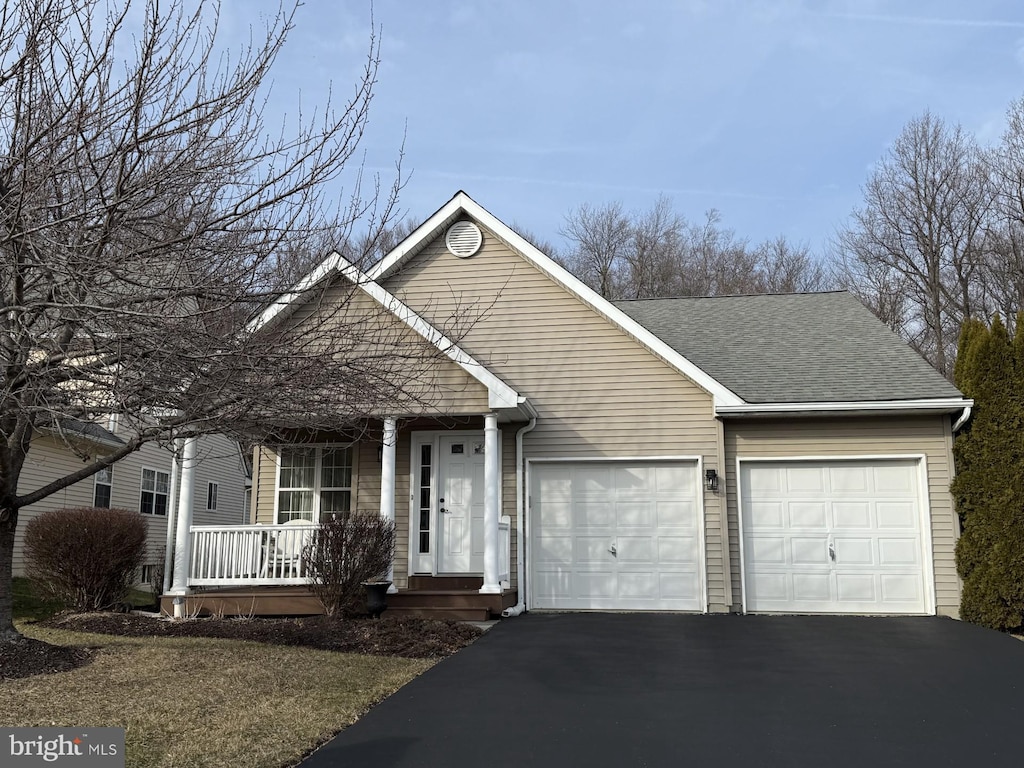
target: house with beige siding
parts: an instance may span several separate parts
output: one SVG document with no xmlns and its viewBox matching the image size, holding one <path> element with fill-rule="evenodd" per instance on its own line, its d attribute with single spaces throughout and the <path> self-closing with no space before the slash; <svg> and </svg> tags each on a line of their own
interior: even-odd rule
<svg viewBox="0 0 1024 768">
<path fill-rule="evenodd" d="M 153 443 L 147 443 L 106 470 L 72 485 L 20 510 L 15 539 L 13 566 L 15 576 L 25 573 L 24 534 L 27 522 L 46 511 L 71 507 L 113 507 L 137 511 L 146 522 L 148 531 L 144 564 L 138 579 L 146 585 L 163 570 L 170 519 L 173 533 L 173 517 L 179 501 L 173 480 L 179 464 L 172 451 Z M 195 468 L 195 492 L 192 502 L 193 525 L 210 527 L 239 525 L 246 521 L 245 494 L 248 480 L 238 444 L 220 434 L 199 438 Z M 29 493 L 82 468 L 83 456 L 100 456 L 124 446 L 127 435 L 114 418 L 105 428 L 95 424 L 77 423 L 59 435 L 43 431 L 34 438 L 19 481 L 19 494 Z"/>
<path fill-rule="evenodd" d="M 251 523 L 215 538 L 189 531 L 187 518 L 178 520 L 173 597 L 181 608 L 296 613 L 317 611 L 298 552 L 327 515 L 370 512 L 395 521 L 398 537 L 388 609 L 465 618 L 517 615 L 525 610 L 562 610 L 957 615 L 960 587 L 952 557 L 959 526 L 950 495 L 953 436 L 973 404 L 846 292 L 607 302 L 461 191 L 366 274 L 334 253 L 291 294 L 259 318 L 260 332 L 321 321 L 316 313 L 332 295 L 377 315 L 441 355 L 421 376 L 418 397 L 352 425 L 352 431 L 302 435 L 291 443 L 261 446 L 254 452 Z M 452 336 L 450 320 L 469 308 L 477 313 Z"/>
</svg>

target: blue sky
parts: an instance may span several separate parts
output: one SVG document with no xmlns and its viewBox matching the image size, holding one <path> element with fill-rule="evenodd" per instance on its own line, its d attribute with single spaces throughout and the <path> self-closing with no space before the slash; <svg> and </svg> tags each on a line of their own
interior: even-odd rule
<svg viewBox="0 0 1024 768">
<path fill-rule="evenodd" d="M 517 223 L 558 245 L 565 214 L 580 204 L 619 201 L 629 210 L 647 209 L 661 192 L 672 198 L 676 210 L 695 221 L 711 208 L 719 209 L 725 225 L 754 242 L 780 234 L 820 252 L 857 203 L 867 174 L 908 120 L 927 109 L 975 134 L 984 143 L 999 140 L 1008 104 L 1024 95 L 1024 4 L 1010 0 L 775 1 L 707 0 L 608 2 L 601 0 L 516 0 L 512 2 L 375 0 L 373 18 L 383 30 L 379 81 L 364 146 L 367 167 L 388 177 L 405 134 L 404 172 L 412 175 L 400 201 L 411 217 L 422 220 L 462 188 L 506 223 Z M 275 109 L 293 112 L 299 90 L 304 104 L 321 103 L 331 80 L 337 94 L 347 94 L 364 59 L 370 27 L 370 3 L 347 0 L 307 0 L 275 73 Z M 232 24 L 248 24 L 248 17 L 231 15 Z M 246 6 L 227 0 L 229 13 Z"/>
</svg>

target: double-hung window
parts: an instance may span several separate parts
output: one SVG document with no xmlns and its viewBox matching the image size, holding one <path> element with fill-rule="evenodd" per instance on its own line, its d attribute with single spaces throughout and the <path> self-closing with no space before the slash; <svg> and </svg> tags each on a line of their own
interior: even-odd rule
<svg viewBox="0 0 1024 768">
<path fill-rule="evenodd" d="M 352 461 L 353 451 L 351 447 L 304 447 L 286 447 L 280 450 L 278 485 L 278 502 L 277 523 L 283 523 L 293 520 L 320 521 L 327 517 L 350 512 L 352 503 Z"/>
<path fill-rule="evenodd" d="M 112 484 L 112 467 L 107 467 L 94 474 L 94 501 L 93 506 L 97 508 L 108 508 L 111 506 Z"/>
<path fill-rule="evenodd" d="M 217 509 L 219 486 L 219 484 L 215 482 L 208 482 L 207 504 L 206 509 L 209 511 L 214 511 Z"/>
<path fill-rule="evenodd" d="M 168 507 L 169 473 L 151 469 L 142 469 L 140 503 L 140 511 L 145 514 L 166 516 Z"/>
</svg>

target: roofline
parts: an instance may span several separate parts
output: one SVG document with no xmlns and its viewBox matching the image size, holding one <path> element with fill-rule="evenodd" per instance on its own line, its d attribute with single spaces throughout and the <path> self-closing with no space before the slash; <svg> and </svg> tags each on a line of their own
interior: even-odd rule
<svg viewBox="0 0 1024 768">
<path fill-rule="evenodd" d="M 517 408 L 521 399 L 518 393 L 421 316 L 335 251 L 332 255 L 337 265 L 337 271 L 418 334 L 442 352 L 488 390 L 488 407 L 498 409 Z"/>
<path fill-rule="evenodd" d="M 716 415 L 725 417 L 732 416 L 760 416 L 783 415 L 857 414 L 877 412 L 928 413 L 953 413 L 973 407 L 974 401 L 966 398 L 936 398 L 930 399 L 872 401 L 768 403 L 749 403 L 741 405 L 725 405 L 716 407 Z"/>
<path fill-rule="evenodd" d="M 477 203 L 464 192 L 460 190 L 452 199 L 430 217 L 401 244 L 390 252 L 367 273 L 367 277 L 374 281 L 383 279 L 418 251 L 425 244 L 425 240 L 448 221 L 461 213 L 467 214 L 492 231 L 495 235 L 537 268 L 598 313 L 711 394 L 716 406 L 739 406 L 745 404 L 741 398 L 671 347 L 653 333 L 583 283 Z"/>
<path fill-rule="evenodd" d="M 109 435 L 92 434 L 69 427 L 61 429 L 50 426 L 38 427 L 39 432 L 53 435 L 61 439 L 72 439 L 81 442 L 85 442 L 116 449 L 123 448 L 127 443 L 111 433 L 107 430 L 102 430 Z"/>
</svg>

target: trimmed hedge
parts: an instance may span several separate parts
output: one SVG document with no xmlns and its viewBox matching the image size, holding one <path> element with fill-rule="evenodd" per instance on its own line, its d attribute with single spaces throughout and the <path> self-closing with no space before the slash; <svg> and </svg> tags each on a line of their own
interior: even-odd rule
<svg viewBox="0 0 1024 768">
<path fill-rule="evenodd" d="M 959 389 L 976 402 L 970 422 L 954 440 L 957 473 L 951 487 L 963 530 L 956 549 L 957 569 L 963 581 L 961 616 L 964 620 L 1001 630 L 1019 629 L 1024 623 L 1024 332 L 1024 312 L 1017 319 L 1017 332 L 1013 340 L 997 315 L 989 326 L 979 320 L 969 319 L 962 328 L 954 378 Z"/>
<path fill-rule="evenodd" d="M 145 554 L 147 525 L 138 512 L 122 509 L 82 508 L 68 508 L 47 512 L 29 521 L 25 530 L 25 544 L 27 560 L 27 575 L 47 594 L 74 611 L 93 611 L 110 609 L 125 601 Z"/>
</svg>

